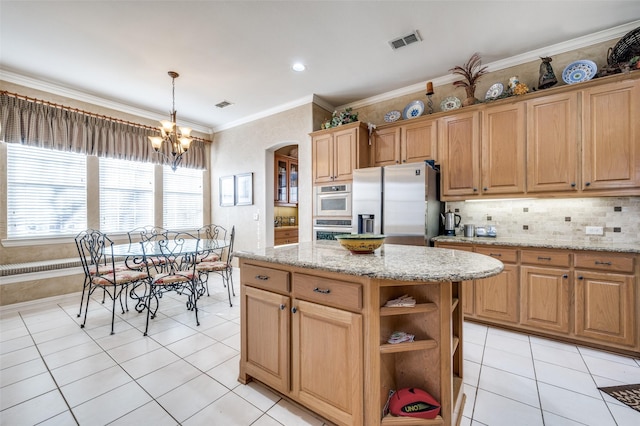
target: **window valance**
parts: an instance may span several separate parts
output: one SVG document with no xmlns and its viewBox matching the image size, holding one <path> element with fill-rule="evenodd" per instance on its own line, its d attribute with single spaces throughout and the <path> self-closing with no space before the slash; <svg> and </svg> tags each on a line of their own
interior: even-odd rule
<svg viewBox="0 0 640 426">
<path fill-rule="evenodd" d="M 147 136 L 158 135 L 159 131 L 155 128 L 99 115 L 30 98 L 16 96 L 3 91 L 0 95 L 0 109 L 1 139 L 8 143 L 14 143 L 112 158 L 164 164 L 164 158 L 155 152 L 148 140 Z M 205 140 L 194 138 L 190 148 L 183 156 L 181 167 L 205 169 Z M 163 146 L 166 155 L 171 156 L 168 147 Z"/>
</svg>

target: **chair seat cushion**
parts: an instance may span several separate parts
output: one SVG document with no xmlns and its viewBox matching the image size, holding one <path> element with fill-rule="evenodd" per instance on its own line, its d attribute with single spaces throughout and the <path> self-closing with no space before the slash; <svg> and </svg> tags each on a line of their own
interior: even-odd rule
<svg viewBox="0 0 640 426">
<path fill-rule="evenodd" d="M 214 253 L 211 253 L 198 259 L 199 262 L 215 262 L 220 260 L 220 256 L 218 254 Z"/>
<path fill-rule="evenodd" d="M 152 285 L 169 285 L 182 282 L 189 282 L 193 280 L 194 274 L 190 271 L 185 271 L 178 274 L 176 273 L 161 273 L 153 277 Z"/>
<path fill-rule="evenodd" d="M 219 261 L 215 261 L 213 262 L 202 262 L 197 264 L 196 267 L 197 270 L 202 272 L 211 271 L 222 271 L 226 269 L 227 269 L 227 263 L 225 262 Z"/>
<path fill-rule="evenodd" d="M 128 270 L 122 271 L 116 271 L 114 275 L 114 273 L 110 273 L 92 277 L 92 284 L 102 286 L 107 286 L 117 284 L 125 284 L 129 283 L 143 280 L 149 277 L 146 272 L 130 270 L 126 269 Z"/>
<path fill-rule="evenodd" d="M 112 273 L 114 268 L 112 264 L 106 264 L 102 265 L 98 265 L 98 269 L 95 265 L 89 265 L 89 271 L 91 275 L 103 275 L 107 274 Z M 119 272 L 120 271 L 126 271 L 130 269 L 123 262 L 115 262 L 115 271 Z M 96 269 L 98 271 L 96 274 Z"/>
</svg>

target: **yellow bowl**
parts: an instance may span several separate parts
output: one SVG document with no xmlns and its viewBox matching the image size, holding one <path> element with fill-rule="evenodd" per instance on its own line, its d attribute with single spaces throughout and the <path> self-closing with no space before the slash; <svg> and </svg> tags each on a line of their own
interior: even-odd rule
<svg viewBox="0 0 640 426">
<path fill-rule="evenodd" d="M 368 254 L 372 253 L 382 245 L 386 236 L 377 234 L 346 234 L 344 235 L 337 235 L 336 238 L 344 248 L 355 254 Z"/>
</svg>

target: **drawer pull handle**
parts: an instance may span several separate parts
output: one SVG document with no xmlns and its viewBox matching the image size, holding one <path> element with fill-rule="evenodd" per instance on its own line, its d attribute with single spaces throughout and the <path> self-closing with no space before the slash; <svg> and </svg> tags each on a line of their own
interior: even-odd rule
<svg viewBox="0 0 640 426">
<path fill-rule="evenodd" d="M 605 262 L 595 261 L 595 264 L 598 265 L 604 265 L 611 266 L 612 264 L 612 262 Z"/>
<path fill-rule="evenodd" d="M 499 257 L 503 256 L 501 255 L 503 254 L 497 253 L 498 254 L 494 253 L 490 253 L 490 256 Z"/>
<path fill-rule="evenodd" d="M 541 260 L 546 260 L 551 261 L 551 257 L 544 257 L 538 256 L 538 258 L 536 259 Z"/>
<path fill-rule="evenodd" d="M 329 289 L 321 289 L 317 287 L 312 290 L 315 292 L 324 294 L 328 294 L 332 291 Z"/>
<path fill-rule="evenodd" d="M 256 275 L 255 278 L 259 280 L 265 281 L 269 279 L 271 277 L 264 275 Z"/>
<path fill-rule="evenodd" d="M 279 310 L 283 310 L 287 307 L 286 306 L 285 304 L 280 304 L 279 308 L 281 309 Z"/>
</svg>

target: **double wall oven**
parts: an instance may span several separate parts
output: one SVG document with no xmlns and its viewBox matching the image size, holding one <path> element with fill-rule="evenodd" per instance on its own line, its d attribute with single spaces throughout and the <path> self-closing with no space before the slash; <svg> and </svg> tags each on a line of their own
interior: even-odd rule
<svg viewBox="0 0 640 426">
<path fill-rule="evenodd" d="M 314 187 L 314 210 L 313 233 L 313 240 L 335 240 L 336 235 L 352 233 L 352 195 L 350 182 L 344 184 L 322 185 Z"/>
</svg>

